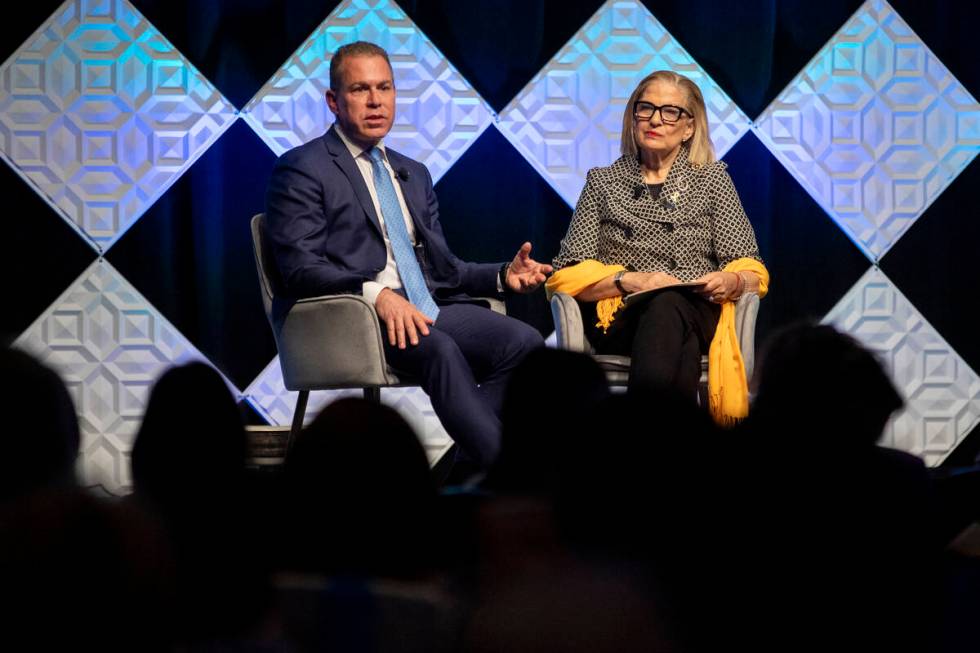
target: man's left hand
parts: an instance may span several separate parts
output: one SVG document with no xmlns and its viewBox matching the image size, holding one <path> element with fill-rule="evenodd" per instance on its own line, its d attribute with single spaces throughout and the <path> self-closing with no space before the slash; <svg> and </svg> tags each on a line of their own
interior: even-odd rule
<svg viewBox="0 0 980 653">
<path fill-rule="evenodd" d="M 514 292 L 525 293 L 532 292 L 545 281 L 547 275 L 554 271 L 551 265 L 540 263 L 530 258 L 530 254 L 532 246 L 530 242 L 525 242 L 518 251 L 512 262 L 508 266 L 505 279 L 506 287 Z"/>
</svg>

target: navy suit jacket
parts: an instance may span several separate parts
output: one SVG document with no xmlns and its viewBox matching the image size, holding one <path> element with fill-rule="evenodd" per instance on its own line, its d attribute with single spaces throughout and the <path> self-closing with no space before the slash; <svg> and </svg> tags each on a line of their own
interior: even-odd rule
<svg viewBox="0 0 980 653">
<path fill-rule="evenodd" d="M 276 163 L 268 189 L 266 203 L 267 236 L 278 265 L 277 293 L 292 299 L 342 293 L 361 294 L 364 281 L 373 281 L 386 264 L 386 253 L 381 226 L 365 181 L 348 149 L 336 133 L 335 124 L 322 136 L 283 154 Z M 497 277 L 501 263 L 480 264 L 461 261 L 449 250 L 439 221 L 438 204 L 429 172 L 423 164 L 386 148 L 388 159 L 399 183 L 414 224 L 417 241 L 424 246 L 420 261 L 431 291 L 440 299 L 465 300 L 465 295 L 497 296 Z"/>
</svg>

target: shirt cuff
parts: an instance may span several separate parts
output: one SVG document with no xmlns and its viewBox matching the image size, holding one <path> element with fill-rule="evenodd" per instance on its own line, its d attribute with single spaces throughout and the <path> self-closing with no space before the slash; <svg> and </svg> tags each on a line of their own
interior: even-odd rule
<svg viewBox="0 0 980 653">
<path fill-rule="evenodd" d="M 506 272 L 508 268 L 509 264 L 505 262 L 501 267 L 498 272 L 496 283 L 498 293 L 504 293 L 505 289 L 504 283 Z"/>
<path fill-rule="evenodd" d="M 375 281 L 364 281 L 362 287 L 362 294 L 365 300 L 369 302 L 374 307 L 378 295 L 388 286 Z"/>
</svg>

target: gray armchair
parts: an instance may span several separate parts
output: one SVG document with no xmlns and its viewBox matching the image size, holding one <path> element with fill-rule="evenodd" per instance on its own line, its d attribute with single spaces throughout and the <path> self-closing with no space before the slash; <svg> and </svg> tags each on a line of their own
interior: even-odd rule
<svg viewBox="0 0 980 653">
<path fill-rule="evenodd" d="M 628 385 L 631 360 L 629 356 L 595 354 L 585 334 L 579 303 L 571 296 L 564 293 L 555 293 L 551 300 L 551 309 L 559 348 L 585 353 L 592 354 L 605 373 L 610 386 L 624 386 Z M 736 328 L 747 377 L 751 379 L 755 358 L 755 327 L 759 304 L 759 296 L 753 292 L 742 296 L 736 303 Z M 701 362 L 701 374 L 699 396 L 703 405 L 707 401 L 707 357 L 703 356 Z"/>
<path fill-rule="evenodd" d="M 380 325 L 373 305 L 359 295 L 341 294 L 294 300 L 286 300 L 275 296 L 277 267 L 266 240 L 264 214 L 258 214 L 250 220 L 254 251 L 264 309 L 272 329 L 279 355 L 284 384 L 287 389 L 299 392 L 290 432 L 290 440 L 301 430 L 310 391 L 332 389 L 363 388 L 365 399 L 379 402 L 381 388 L 417 385 L 414 380 L 393 372 L 386 362 Z M 485 298 L 491 309 L 504 313 L 504 303 L 498 299 Z"/>
</svg>

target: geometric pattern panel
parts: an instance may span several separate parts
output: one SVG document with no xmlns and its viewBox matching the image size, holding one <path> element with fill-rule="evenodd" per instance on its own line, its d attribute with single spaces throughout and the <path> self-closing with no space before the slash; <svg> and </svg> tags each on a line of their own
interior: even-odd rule
<svg viewBox="0 0 980 653">
<path fill-rule="evenodd" d="M 196 360 L 207 361 L 193 346 L 105 261 L 100 259 L 93 263 L 66 292 L 17 339 L 14 345 L 33 354 L 60 374 L 71 392 L 79 416 L 82 438 L 78 471 L 87 485 L 102 485 L 109 492 L 126 492 L 131 484 L 129 454 L 153 383 L 169 366 Z M 241 393 L 229 384 L 236 397 Z M 195 420 L 195 415 L 187 415 L 187 420 Z"/>
<path fill-rule="evenodd" d="M 126 0 L 67 0 L 0 68 L 0 154 L 59 214 L 89 239 L 97 251 L 105 251 L 235 119 L 237 110 Z"/>
<path fill-rule="evenodd" d="M 436 182 L 492 121 L 492 112 L 487 104 L 398 6 L 392 0 L 345 0 L 326 19 L 297 51 L 273 76 L 243 110 L 243 116 L 277 155 L 320 136 L 333 120 L 325 100 L 325 93 L 329 86 L 329 66 L 332 55 L 341 45 L 359 40 L 371 41 L 386 49 L 391 61 L 397 93 L 395 123 L 385 140 L 386 145 L 425 164 Z"/>
<path fill-rule="evenodd" d="M 97 251 L 104 252 L 238 119 L 236 109 L 126 0 L 67 0 L 0 68 L 0 158 Z M 885 1 L 867 1 L 760 116 L 752 129 L 778 160 L 872 261 L 877 262 L 980 151 L 980 106 Z M 575 204 L 588 169 L 617 159 L 622 111 L 628 94 L 642 76 L 656 69 L 672 69 L 695 79 L 705 95 L 716 153 L 720 158 L 744 135 L 751 122 L 639 1 L 608 0 L 507 106 L 496 123 L 500 132 L 570 206 Z M 390 52 L 397 89 L 397 114 L 387 144 L 427 165 L 437 182 L 496 118 L 487 104 L 392 0 L 343 0 L 242 111 L 248 125 L 276 155 L 322 134 L 332 120 L 324 99 L 330 58 L 340 45 L 359 39 L 376 42 Z M 83 479 L 116 492 L 130 487 L 129 452 L 152 383 L 168 365 L 205 357 L 107 262 L 99 258 L 16 341 L 58 370 L 69 384 L 84 432 L 79 465 Z M 909 403 L 888 425 L 884 443 L 922 455 L 931 464 L 939 464 L 980 421 L 980 380 L 879 269 L 871 269 L 824 319 L 857 337 L 881 356 Z M 381 397 L 409 420 L 435 461 L 451 442 L 419 388 L 386 389 Z M 284 390 L 276 358 L 249 387 L 247 401 L 271 424 L 290 424 L 296 394 Z M 307 418 L 335 397 L 357 391 L 314 392 Z M 51 217 L 21 210 L 26 219 L 12 214 L 14 233 L 42 233 L 23 228 L 24 221 Z M 17 328 L 29 323 L 63 285 L 41 301 Z M 57 282 L 65 284 L 90 258 Z M 146 264 L 161 263 L 156 249 Z"/>
<path fill-rule="evenodd" d="M 868 0 L 756 120 L 757 134 L 770 150 L 859 247 L 876 263 L 980 151 L 980 105 L 884 0 Z"/>
<path fill-rule="evenodd" d="M 384 388 L 381 393 L 382 402 L 398 411 L 411 426 L 420 439 L 432 464 L 439 460 L 453 443 L 435 414 L 428 396 L 418 387 Z M 244 398 L 269 424 L 287 426 L 291 424 L 298 393 L 286 389 L 283 383 L 278 355 L 244 392 Z M 304 424 L 308 424 L 326 405 L 339 398 L 348 396 L 363 397 L 362 390 L 325 390 L 311 392 L 304 418 Z"/>
<path fill-rule="evenodd" d="M 980 378 L 946 342 L 880 270 L 872 267 L 823 320 L 852 335 L 879 356 L 906 402 L 905 409 L 896 415 L 887 427 L 882 444 L 922 456 L 928 465 L 940 464 L 980 421 Z"/>
<path fill-rule="evenodd" d="M 501 112 L 498 127 L 566 201 L 574 207 L 589 168 L 608 165 L 618 157 L 623 113 L 627 100 L 639 80 L 653 71 L 667 69 L 687 76 L 698 85 L 705 99 L 715 153 L 720 158 L 750 128 L 750 120 L 641 3 L 634 0 L 609 0 L 596 13 Z"/>
</svg>

